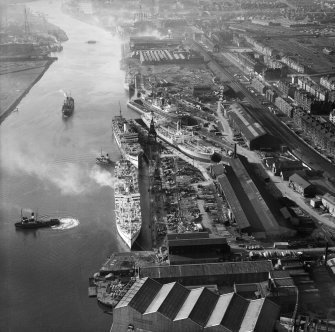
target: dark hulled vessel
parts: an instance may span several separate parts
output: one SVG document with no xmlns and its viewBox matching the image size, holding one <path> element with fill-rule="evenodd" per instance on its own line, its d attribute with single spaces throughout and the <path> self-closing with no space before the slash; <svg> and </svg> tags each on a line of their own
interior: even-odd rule
<svg viewBox="0 0 335 332">
<path fill-rule="evenodd" d="M 66 96 L 66 100 L 65 98 L 62 108 L 62 113 L 64 117 L 69 117 L 73 114 L 74 108 L 74 99 L 70 96 Z"/>
<path fill-rule="evenodd" d="M 33 229 L 47 227 L 55 226 L 60 224 L 60 220 L 58 219 L 41 220 L 37 220 L 37 219 L 34 214 L 33 211 L 30 217 L 30 218 L 22 216 L 21 217 L 21 221 L 14 224 L 16 228 L 25 229 Z"/>
<path fill-rule="evenodd" d="M 114 164 L 114 163 L 110 158 L 108 153 L 107 152 L 106 157 L 102 152 L 102 150 L 100 156 L 96 157 L 96 164 L 100 165 L 101 166 L 113 166 Z"/>
</svg>

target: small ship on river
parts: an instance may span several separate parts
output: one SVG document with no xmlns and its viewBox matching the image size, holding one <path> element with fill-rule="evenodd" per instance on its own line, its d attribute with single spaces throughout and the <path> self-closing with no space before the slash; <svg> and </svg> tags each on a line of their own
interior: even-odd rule
<svg viewBox="0 0 335 332">
<path fill-rule="evenodd" d="M 21 219 L 20 222 L 15 223 L 15 227 L 21 229 L 34 229 L 48 227 L 55 226 L 60 224 L 60 220 L 58 219 L 42 220 L 38 220 L 35 216 L 34 212 L 32 212 L 30 217 L 29 218 L 21 215 Z"/>
<path fill-rule="evenodd" d="M 66 96 L 62 107 L 62 113 L 64 118 L 70 117 L 73 113 L 74 109 L 74 101 L 73 97 L 69 96 Z"/>
</svg>

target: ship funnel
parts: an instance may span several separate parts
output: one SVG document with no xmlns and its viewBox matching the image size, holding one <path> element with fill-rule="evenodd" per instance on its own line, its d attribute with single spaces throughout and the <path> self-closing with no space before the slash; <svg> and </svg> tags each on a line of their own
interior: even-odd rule
<svg viewBox="0 0 335 332">
<path fill-rule="evenodd" d="M 124 123 L 124 132 L 127 132 L 128 131 L 127 124 L 128 123 Z"/>
<path fill-rule="evenodd" d="M 327 264 L 328 256 L 329 249 L 329 245 L 327 241 L 325 251 L 325 266 Z"/>
</svg>

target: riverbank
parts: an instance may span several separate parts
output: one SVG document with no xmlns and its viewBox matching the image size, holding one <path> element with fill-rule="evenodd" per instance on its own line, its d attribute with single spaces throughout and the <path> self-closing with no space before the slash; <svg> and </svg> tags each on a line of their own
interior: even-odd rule
<svg viewBox="0 0 335 332">
<path fill-rule="evenodd" d="M 39 59 L 31 59 L 16 61 L 1 61 L 0 66 L 0 84 L 1 88 L 0 105 L 0 125 L 10 113 L 14 110 L 23 98 L 27 95 L 30 90 L 41 78 L 50 66 L 58 58 L 48 58 L 43 60 Z"/>
</svg>

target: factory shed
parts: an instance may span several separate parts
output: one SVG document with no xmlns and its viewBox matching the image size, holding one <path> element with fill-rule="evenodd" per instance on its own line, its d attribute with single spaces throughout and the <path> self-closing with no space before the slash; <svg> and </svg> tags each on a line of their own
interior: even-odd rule
<svg viewBox="0 0 335 332">
<path fill-rule="evenodd" d="M 267 281 L 268 277 L 268 273 L 273 270 L 272 262 L 266 260 L 264 261 L 225 262 L 202 264 L 172 265 L 168 266 L 158 266 L 144 267 L 138 270 L 140 277 L 148 277 L 163 283 L 177 281 L 186 286 L 203 285 L 213 284 L 222 285 L 227 285 L 232 286 L 236 283 L 246 283 Z"/>
<path fill-rule="evenodd" d="M 274 175 L 278 176 L 282 173 L 280 172 L 289 171 L 297 171 L 305 169 L 301 161 L 297 160 L 277 160 L 273 162 L 272 167 L 272 171 Z"/>
<path fill-rule="evenodd" d="M 226 114 L 232 127 L 239 132 L 245 141 L 248 146 L 250 150 L 254 150 L 278 148 L 279 144 L 278 140 L 274 137 L 267 133 L 263 126 L 252 117 L 242 105 L 238 103 L 233 103 L 235 104 L 230 105 L 228 111 L 227 109 Z"/>
<path fill-rule="evenodd" d="M 219 176 L 218 180 L 222 190 L 228 202 L 230 209 L 232 213 L 232 219 L 236 222 L 240 230 L 243 231 L 247 232 L 252 231 L 251 225 L 246 214 L 245 214 L 242 206 L 236 194 L 234 189 L 235 189 L 230 182 L 227 176 Z"/>
<path fill-rule="evenodd" d="M 130 326 L 136 331 L 140 330 L 160 332 L 173 332 L 230 331 L 239 331 L 272 332 L 279 315 L 279 307 L 267 299 L 248 300 L 234 293 L 219 295 L 215 294 L 203 287 L 189 290 L 175 282 L 167 284 L 152 283 L 149 278 L 138 279 L 113 310 L 113 324 L 110 332 L 126 332 Z M 147 292 L 151 294 L 145 298 L 151 300 L 144 303 L 140 311 L 132 304 Z"/>
<path fill-rule="evenodd" d="M 314 196 L 315 194 L 315 188 L 313 184 L 308 181 L 300 175 L 296 173 L 289 177 L 289 182 L 288 186 L 305 197 L 306 196 Z"/>
<path fill-rule="evenodd" d="M 225 174 L 218 177 L 218 181 L 220 185 L 220 189 L 225 196 L 232 214 L 231 219 L 236 222 L 240 230 L 251 233 L 257 234 L 257 236 L 274 235 L 281 234 L 282 230 L 274 216 L 270 210 L 258 189 L 248 173 L 240 158 L 232 158 L 230 161 L 230 166 L 225 166 Z"/>
<path fill-rule="evenodd" d="M 169 259 L 171 265 L 180 264 L 202 263 L 206 263 L 223 261 L 226 255 L 228 255 L 230 251 L 230 247 L 227 242 L 226 238 L 222 237 L 209 237 L 209 232 L 195 232 L 191 233 L 177 234 L 173 238 L 169 233 L 168 237 Z"/>
</svg>

